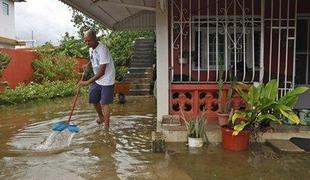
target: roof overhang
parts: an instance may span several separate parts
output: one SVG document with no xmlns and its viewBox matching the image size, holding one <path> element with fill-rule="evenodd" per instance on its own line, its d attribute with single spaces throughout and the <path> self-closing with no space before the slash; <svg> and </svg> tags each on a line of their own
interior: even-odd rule
<svg viewBox="0 0 310 180">
<path fill-rule="evenodd" d="M 0 43 L 10 45 L 15 46 L 17 45 L 22 46 L 26 45 L 26 42 L 25 41 L 21 41 L 17 40 L 4 37 L 1 37 L 0 35 Z"/>
<path fill-rule="evenodd" d="M 104 26 L 112 30 L 148 30 L 155 30 L 155 20 L 156 0 L 82 0 L 59 0 L 77 10 L 78 10 L 87 16 L 93 19 Z M 162 0 L 160 1 L 166 1 Z"/>
<path fill-rule="evenodd" d="M 26 0 L 12 0 L 10 1 L 17 2 L 26 2 Z"/>
</svg>

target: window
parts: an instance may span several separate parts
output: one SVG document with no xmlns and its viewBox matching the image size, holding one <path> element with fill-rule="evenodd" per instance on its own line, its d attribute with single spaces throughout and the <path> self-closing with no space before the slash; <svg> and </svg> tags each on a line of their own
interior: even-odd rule
<svg viewBox="0 0 310 180">
<path fill-rule="evenodd" d="M 208 68 L 208 62 L 207 55 L 208 51 L 207 38 L 207 31 L 202 29 L 201 28 L 200 35 L 200 60 L 199 65 L 200 63 L 200 69 L 203 70 Z M 213 30 L 213 32 L 209 32 L 209 68 L 211 69 L 215 69 L 216 63 L 216 34 Z M 195 33 L 195 43 L 194 48 L 195 48 L 193 52 L 194 53 L 192 61 L 193 61 L 193 69 L 198 69 L 198 49 L 199 45 L 198 41 L 198 37 L 199 35 L 197 30 Z M 219 49 L 218 49 L 220 57 L 224 57 L 224 37 L 223 35 L 219 35 L 218 43 Z"/>
<path fill-rule="evenodd" d="M 200 44 L 199 54 L 200 56 L 199 66 L 200 64 L 200 70 L 209 70 L 207 69 L 215 70 L 218 63 L 218 66 L 221 62 L 216 63 L 216 47 L 218 50 L 219 56 L 223 58 L 223 64 L 225 61 L 225 32 L 223 26 L 223 22 L 219 23 L 218 33 L 216 31 L 215 24 L 210 23 L 208 28 L 207 26 L 206 19 L 201 19 L 202 23 L 200 24 L 200 28 L 198 28 L 198 24 L 193 25 L 192 51 L 195 55 L 192 57 L 193 65 L 192 69 L 197 70 L 198 68 L 198 48 Z M 252 30 L 251 23 L 245 27 L 245 43 L 243 42 L 243 38 L 242 27 L 240 27 L 240 23 L 237 24 L 239 25 L 236 29 L 236 41 L 234 38 L 234 32 L 233 23 L 228 23 L 227 38 L 227 62 L 228 68 L 235 66 L 235 54 L 234 41 L 236 44 L 236 59 L 237 69 L 241 70 L 241 67 L 243 70 L 243 63 L 244 53 L 245 51 L 246 67 L 248 69 L 253 69 L 253 62 L 252 53 L 254 49 L 254 60 L 255 69 L 259 67 L 260 49 L 260 28 L 255 24 L 254 31 L 254 48 L 252 47 Z M 216 45 L 216 34 L 218 34 L 218 43 Z M 207 38 L 209 32 L 209 44 L 207 44 Z M 200 43 L 198 43 L 199 36 L 200 34 Z M 208 51 L 209 53 L 209 65 L 208 62 Z"/>
<path fill-rule="evenodd" d="M 3 15 L 9 16 L 9 4 L 5 2 L 2 2 Z"/>
<path fill-rule="evenodd" d="M 297 25 L 297 29 L 296 52 L 296 68 L 295 66 L 296 71 L 295 80 L 297 84 L 310 84 L 310 16 L 306 16 L 308 17 L 298 17 Z"/>
</svg>

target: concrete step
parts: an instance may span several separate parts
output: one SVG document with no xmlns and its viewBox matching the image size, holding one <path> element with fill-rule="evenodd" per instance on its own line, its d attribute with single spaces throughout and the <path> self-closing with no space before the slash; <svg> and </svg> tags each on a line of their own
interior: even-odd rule
<svg viewBox="0 0 310 180">
<path fill-rule="evenodd" d="M 135 41 L 134 50 L 134 54 L 131 60 L 130 67 L 128 70 L 130 72 L 125 76 L 126 81 L 130 82 L 131 84 L 130 91 L 130 95 L 150 95 L 153 82 L 153 64 L 155 61 L 154 40 L 152 39 L 139 39 Z"/>
<path fill-rule="evenodd" d="M 136 89 L 134 90 L 130 90 L 129 93 L 131 95 L 150 95 L 150 89 Z"/>
<path fill-rule="evenodd" d="M 269 140 L 266 140 L 266 144 L 267 144 L 273 149 L 277 152 L 280 153 L 304 153 L 305 151 L 297 146 L 293 143 L 288 140 L 271 139 L 267 139 Z"/>
<path fill-rule="evenodd" d="M 154 49 L 135 49 L 134 54 L 154 54 L 154 52 L 155 54 Z"/>
<path fill-rule="evenodd" d="M 134 90 L 135 89 L 149 89 L 153 86 L 152 85 L 151 83 L 137 84 L 139 83 L 133 83 L 131 84 L 130 85 L 130 89 Z"/>
<path fill-rule="evenodd" d="M 139 59 L 154 59 L 154 55 L 152 54 L 135 54 L 132 56 L 132 60 Z"/>
<path fill-rule="evenodd" d="M 149 63 L 153 63 L 154 62 L 154 58 L 139 58 L 137 59 L 132 59 L 130 63 L 134 63 L 136 62 L 143 63 L 141 62 Z"/>
<path fill-rule="evenodd" d="M 148 73 L 131 73 L 127 74 L 127 77 L 130 78 L 152 78 L 152 75 L 154 74 Z"/>
<path fill-rule="evenodd" d="M 152 74 L 153 72 L 153 68 L 151 67 L 147 67 L 143 68 L 142 66 L 142 68 L 136 67 L 131 67 L 129 68 L 128 69 L 129 73 L 148 73 Z"/>
<path fill-rule="evenodd" d="M 155 64 L 155 63 L 154 59 L 144 59 L 140 58 L 142 59 L 133 59 L 132 58 L 131 63 L 135 63 L 135 62 L 139 63 L 154 64 Z"/>
<path fill-rule="evenodd" d="M 154 46 L 154 41 L 135 41 L 135 45 L 144 45 L 149 46 L 150 45 Z"/>
<path fill-rule="evenodd" d="M 152 82 L 152 79 L 150 78 L 134 78 L 126 77 L 126 81 L 127 81 L 134 84 L 146 84 Z"/>
<path fill-rule="evenodd" d="M 156 40 L 152 39 L 145 39 L 139 38 L 141 39 L 136 39 L 135 42 L 154 42 Z"/>
<path fill-rule="evenodd" d="M 137 57 L 137 58 L 144 57 L 153 57 L 154 59 L 155 55 L 154 53 L 134 53 L 132 57 L 132 58 Z"/>
<path fill-rule="evenodd" d="M 148 51 L 153 50 L 154 52 L 154 44 L 136 44 L 135 46 L 134 44 L 134 48 L 135 52 L 136 50 L 143 51 Z"/>
<path fill-rule="evenodd" d="M 130 65 L 130 67 L 152 67 L 153 63 L 151 62 L 132 62 Z"/>
<path fill-rule="evenodd" d="M 138 65 L 137 67 L 142 67 L 140 65 L 143 64 L 147 65 L 144 67 L 149 67 L 149 68 L 153 67 L 153 64 L 156 64 L 149 60 L 135 60 L 137 61 L 133 61 L 130 63 L 130 67 L 135 67 L 135 65 Z"/>
</svg>

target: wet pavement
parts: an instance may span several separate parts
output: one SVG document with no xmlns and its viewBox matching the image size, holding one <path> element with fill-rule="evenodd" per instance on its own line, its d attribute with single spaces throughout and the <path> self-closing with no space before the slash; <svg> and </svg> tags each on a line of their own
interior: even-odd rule
<svg viewBox="0 0 310 180">
<path fill-rule="evenodd" d="M 148 97 L 128 97 L 125 105 L 113 103 L 110 129 L 106 130 L 95 123 L 96 114 L 85 98 L 79 100 L 77 109 L 73 116 L 73 121 L 82 129 L 77 135 L 66 131 L 53 135 L 52 124 L 67 119 L 70 108 L 71 98 L 58 99 L 21 105 L 5 106 L 0 106 L 0 179 L 105 179 L 297 179 L 307 179 L 310 175 L 310 154 L 276 154 L 269 148 L 263 145 L 254 145 L 251 151 L 236 153 L 222 150 L 220 145 L 211 145 L 198 149 L 189 149 L 185 143 L 173 143 L 167 144 L 167 151 L 163 153 L 151 153 L 151 133 L 156 127 L 156 111 L 154 98 Z"/>
</svg>

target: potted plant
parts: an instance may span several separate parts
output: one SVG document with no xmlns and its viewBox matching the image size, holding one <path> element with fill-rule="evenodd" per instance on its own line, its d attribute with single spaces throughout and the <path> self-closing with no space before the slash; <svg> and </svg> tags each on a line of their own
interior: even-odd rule
<svg viewBox="0 0 310 180">
<path fill-rule="evenodd" d="M 230 87 L 228 90 L 225 103 L 224 101 L 223 103 L 224 80 L 223 82 L 223 71 L 224 71 L 223 67 L 224 65 L 223 60 L 220 56 L 219 61 L 219 71 L 218 92 L 218 99 L 219 109 L 217 114 L 218 116 L 218 123 L 220 126 L 227 125 L 229 120 L 229 115 L 232 115 L 233 111 L 231 104 L 232 103 L 232 99 L 233 89 L 236 83 L 236 77 L 230 75 L 231 78 Z"/>
<path fill-rule="evenodd" d="M 219 106 L 219 110 L 217 114 L 218 116 L 218 123 L 220 126 L 227 125 L 229 121 L 229 116 L 232 115 L 233 111 L 232 104 L 231 106 L 232 100 L 232 96 L 234 87 L 236 83 L 236 79 L 234 76 L 230 84 L 230 88 L 228 90 L 226 98 L 226 102 L 223 103 L 223 99 L 222 101 L 223 96 L 223 92 L 224 86 L 223 81 L 221 78 L 218 83 L 219 89 L 218 102 Z"/>
<path fill-rule="evenodd" d="M 188 146 L 191 147 L 202 147 L 204 142 L 204 139 L 206 139 L 206 119 L 203 113 L 199 115 L 188 118 L 185 118 L 184 114 L 182 112 L 182 116 L 181 118 L 185 123 L 187 129 L 188 141 Z"/>
<path fill-rule="evenodd" d="M 120 66 L 116 68 L 116 72 L 117 76 L 116 77 L 116 81 L 114 85 L 114 93 L 119 95 L 118 96 L 119 103 L 124 104 L 126 102 L 125 95 L 128 95 L 130 90 L 130 83 L 127 81 L 125 81 L 125 77 L 129 72 L 127 67 L 123 66 Z"/>
<path fill-rule="evenodd" d="M 305 87 L 298 87 L 289 92 L 284 96 L 278 99 L 278 84 L 276 80 L 270 80 L 266 85 L 262 84 L 255 86 L 251 86 L 245 93 L 241 87 L 236 85 L 235 89 L 247 104 L 246 109 L 243 111 L 234 112 L 231 121 L 228 125 L 221 128 L 222 132 L 223 147 L 226 149 L 236 151 L 247 150 L 248 148 L 250 134 L 256 139 L 261 133 L 265 132 L 268 127 L 270 127 L 270 122 L 282 123 L 281 118 L 285 117 L 290 121 L 295 124 L 299 124 L 299 117 L 294 113 L 293 108 L 298 99 L 298 95 L 303 93 L 309 88 Z"/>
</svg>

